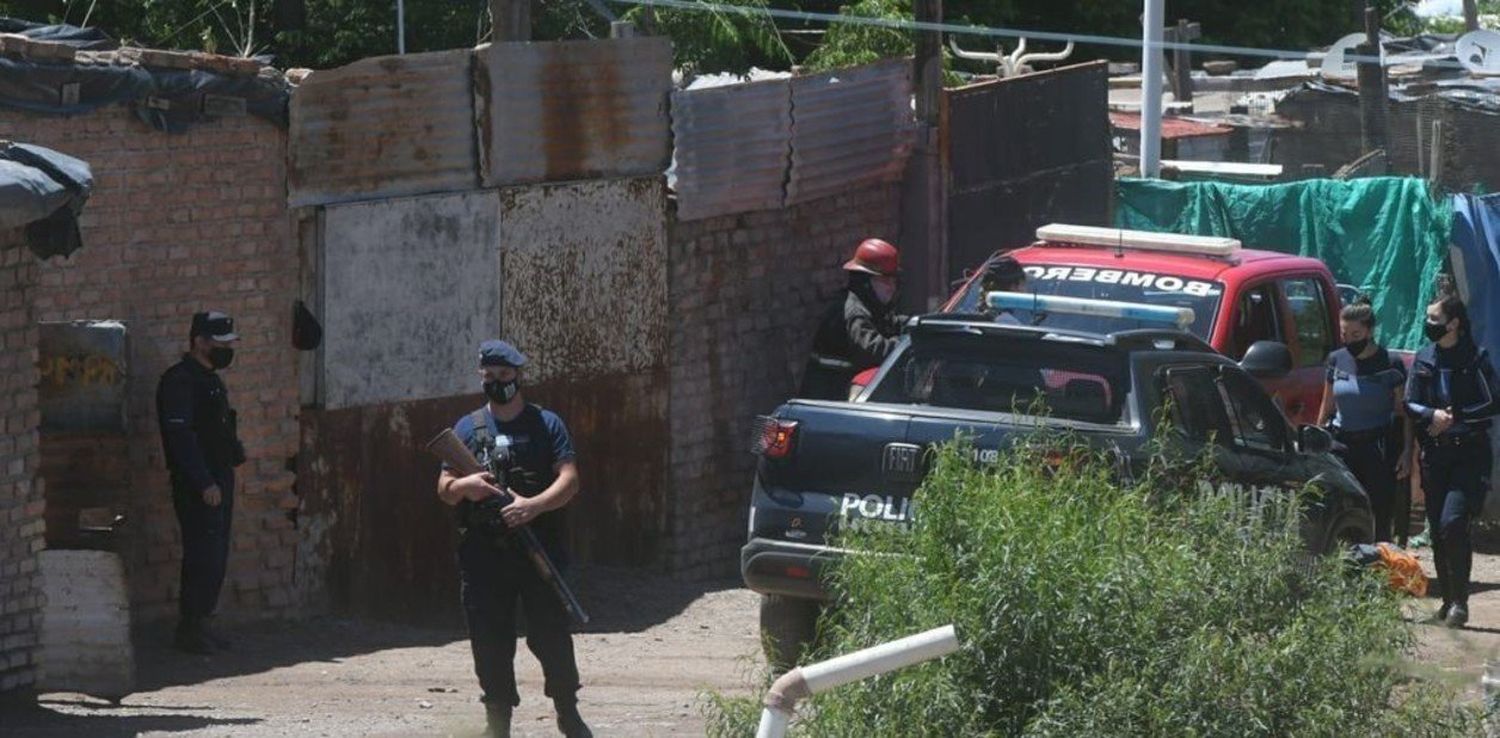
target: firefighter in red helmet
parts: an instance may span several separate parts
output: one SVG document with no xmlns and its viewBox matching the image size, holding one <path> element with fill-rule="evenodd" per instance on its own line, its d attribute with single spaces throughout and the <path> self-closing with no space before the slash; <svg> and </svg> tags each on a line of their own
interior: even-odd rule
<svg viewBox="0 0 1500 738">
<path fill-rule="evenodd" d="M 879 239 L 868 239 L 858 245 L 852 258 L 842 266 L 848 277 L 848 286 L 826 312 L 815 335 L 812 352 L 798 397 L 811 399 L 848 400 L 850 382 L 860 371 L 880 365 L 897 343 L 906 317 L 894 313 L 899 271 L 899 253 L 894 245 Z"/>
</svg>

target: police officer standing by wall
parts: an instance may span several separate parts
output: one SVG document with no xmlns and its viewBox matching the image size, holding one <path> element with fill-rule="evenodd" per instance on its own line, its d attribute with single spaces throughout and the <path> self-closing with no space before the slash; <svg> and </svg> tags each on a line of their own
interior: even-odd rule
<svg viewBox="0 0 1500 738">
<path fill-rule="evenodd" d="M 1410 476 L 1412 428 L 1404 407 L 1405 370 L 1399 360 L 1394 360 L 1386 349 L 1373 340 L 1375 317 L 1369 301 L 1363 298 L 1343 308 L 1340 317 L 1340 330 L 1344 347 L 1329 354 L 1325 388 L 1320 415 L 1321 425 L 1331 422 L 1337 439 L 1346 446 L 1344 460 L 1370 497 L 1375 520 L 1375 536 L 1378 541 L 1392 541 L 1393 530 L 1404 539 L 1407 527 L 1397 515 L 1409 516 L 1409 506 L 1398 504 L 1405 498 L 1399 480 Z"/>
<path fill-rule="evenodd" d="M 848 274 L 848 284 L 841 297 L 829 306 L 815 334 L 812 351 L 798 396 L 807 399 L 848 400 L 850 383 L 857 374 L 882 363 L 898 343 L 905 317 L 895 313 L 894 306 L 898 285 L 899 253 L 894 245 L 879 239 L 868 239 L 859 244 L 852 258 L 842 266 Z"/>
<path fill-rule="evenodd" d="M 230 316 L 215 311 L 195 313 L 190 326 L 190 351 L 160 377 L 156 398 L 159 424 L 183 546 L 178 626 L 175 636 L 175 647 L 192 653 L 207 654 L 215 648 L 228 648 L 228 641 L 207 628 L 204 621 L 214 612 L 226 571 L 235 485 L 234 469 L 245 461 L 244 449 L 237 435 L 236 415 L 229 403 L 227 390 L 218 372 L 232 364 L 237 336 Z"/>
<path fill-rule="evenodd" d="M 1492 418 L 1500 409 L 1495 371 L 1487 353 L 1475 345 L 1466 307 L 1456 294 L 1442 295 L 1427 308 L 1424 331 L 1433 343 L 1423 347 L 1414 359 L 1406 391 L 1408 412 L 1414 417 L 1421 447 L 1421 473 L 1436 570 L 1444 601 L 1435 618 L 1453 627 L 1462 627 L 1468 620 L 1467 600 L 1472 559 L 1470 520 L 1482 511 L 1489 485 L 1493 462 L 1488 433 Z"/>
<path fill-rule="evenodd" d="M 473 506 L 501 494 L 495 478 L 486 473 L 457 477 L 445 468 L 438 478 L 438 495 L 445 503 L 456 507 L 462 532 L 458 555 L 462 597 L 476 671 L 482 690 L 491 735 L 508 736 L 513 709 L 520 701 L 514 670 L 517 599 L 526 612 L 527 646 L 542 664 L 546 695 L 554 701 L 559 731 L 572 738 L 592 735 L 576 707 L 580 683 L 566 609 L 515 543 L 476 523 Z M 492 340 L 480 344 L 480 376 L 487 404 L 457 421 L 453 433 L 486 465 L 498 458 L 514 501 L 502 509 L 506 527 L 528 526 L 559 568 L 565 568 L 562 521 L 558 512 L 577 492 L 579 480 L 572 442 L 564 423 L 556 414 L 525 401 L 520 390 L 520 377 L 527 358 L 507 342 Z"/>
</svg>

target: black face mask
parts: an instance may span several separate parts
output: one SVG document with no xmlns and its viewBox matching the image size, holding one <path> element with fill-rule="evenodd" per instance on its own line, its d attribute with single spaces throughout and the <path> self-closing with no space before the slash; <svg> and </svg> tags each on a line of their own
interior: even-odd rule
<svg viewBox="0 0 1500 738">
<path fill-rule="evenodd" d="M 234 349 L 230 347 L 211 347 L 208 356 L 211 365 L 216 369 L 224 369 L 228 367 L 232 364 L 234 356 Z"/>
<path fill-rule="evenodd" d="M 1369 339 L 1362 339 L 1357 341 L 1352 341 L 1346 344 L 1346 346 L 1352 355 L 1356 357 L 1356 358 L 1363 354 L 1368 347 L 1370 342 Z"/>
<path fill-rule="evenodd" d="M 519 381 L 514 379 L 508 382 L 490 381 L 483 383 L 484 394 L 492 401 L 502 405 L 506 404 L 514 398 L 519 390 Z"/>
<path fill-rule="evenodd" d="M 1429 321 L 1424 323 L 1424 333 L 1428 339 L 1435 342 L 1440 340 L 1448 334 L 1447 323 L 1434 323 Z"/>
</svg>

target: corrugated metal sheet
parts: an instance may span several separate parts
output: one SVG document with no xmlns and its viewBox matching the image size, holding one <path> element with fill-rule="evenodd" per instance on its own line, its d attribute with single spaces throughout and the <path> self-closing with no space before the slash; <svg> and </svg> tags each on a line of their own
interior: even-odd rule
<svg viewBox="0 0 1500 738">
<path fill-rule="evenodd" d="M 324 327 L 322 400 L 329 409 L 457 395 L 471 388 L 478 342 L 496 335 L 500 328 L 499 206 L 495 191 L 470 192 L 328 206 L 324 215 L 321 312 Z"/>
<path fill-rule="evenodd" d="M 492 44 L 477 51 L 476 107 L 480 110 L 479 128 L 481 175 L 485 186 L 660 174 L 669 161 L 668 95 L 671 87 L 672 60 L 670 42 L 665 37 L 638 37 L 606 40 Z"/>
<path fill-rule="evenodd" d="M 914 123 L 910 61 L 897 59 L 860 67 L 797 78 L 792 81 L 792 162 L 787 191 L 788 205 L 835 195 L 858 183 L 900 179 L 913 143 Z"/>
<path fill-rule="evenodd" d="M 501 189 L 504 333 L 529 355 L 528 381 L 580 380 L 620 373 L 638 373 L 664 364 L 667 341 L 667 245 L 663 186 L 659 177 Z"/>
<path fill-rule="evenodd" d="M 295 206 L 470 189 L 479 184 L 470 50 L 458 50 L 365 59 L 337 69 L 313 72 L 292 94 L 290 108 L 289 157 L 289 200 Z"/>
<path fill-rule="evenodd" d="M 1107 112 L 1107 63 L 1097 62 L 980 84 L 946 91 L 946 127 L 942 138 L 946 143 L 950 177 L 948 236 L 950 280 L 975 267 L 997 250 L 1029 244 L 1037 226 L 1053 221 L 1103 225 L 1107 219 L 1112 175 L 1111 129 Z"/>
<path fill-rule="evenodd" d="M 672 93 L 673 152 L 678 220 L 690 220 L 746 211 L 779 209 L 784 205 L 786 179 L 791 155 L 791 84 L 789 80 L 767 80 L 758 82 Z"/>
</svg>

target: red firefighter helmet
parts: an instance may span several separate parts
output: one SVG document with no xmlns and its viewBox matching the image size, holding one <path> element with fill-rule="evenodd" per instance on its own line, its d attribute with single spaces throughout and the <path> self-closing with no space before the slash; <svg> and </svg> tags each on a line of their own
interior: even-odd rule
<svg viewBox="0 0 1500 738">
<path fill-rule="evenodd" d="M 843 265 L 844 270 L 880 276 L 896 276 L 899 272 L 899 252 L 895 246 L 883 240 L 871 238 L 864 241 L 857 247 L 852 258 Z"/>
</svg>

